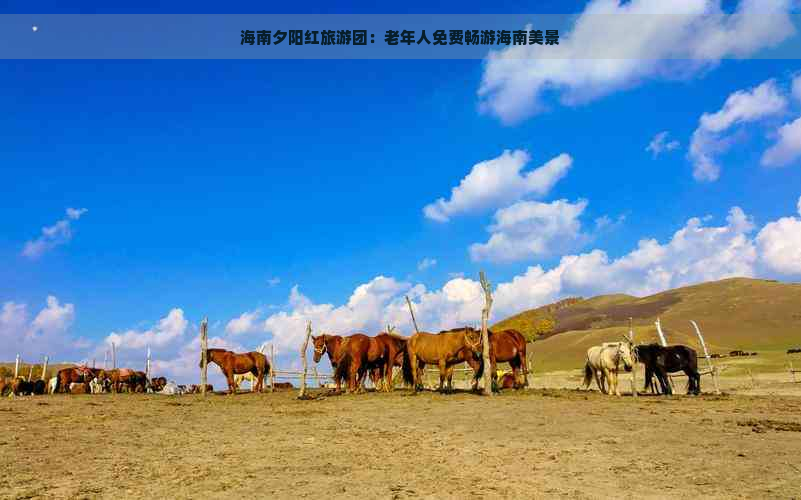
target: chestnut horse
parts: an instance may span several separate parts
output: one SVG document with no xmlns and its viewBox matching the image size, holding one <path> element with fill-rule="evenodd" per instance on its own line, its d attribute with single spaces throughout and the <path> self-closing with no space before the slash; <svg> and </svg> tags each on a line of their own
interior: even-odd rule
<svg viewBox="0 0 801 500">
<path fill-rule="evenodd" d="M 70 384 L 75 383 L 81 383 L 85 385 L 86 393 L 89 393 L 89 384 L 100 370 L 90 368 L 82 366 L 76 367 L 65 368 L 58 371 L 57 376 L 56 392 L 70 392 Z"/>
<path fill-rule="evenodd" d="M 334 373 L 334 380 L 336 384 L 336 391 L 341 393 L 341 381 L 347 377 L 347 373 L 341 374 L 337 377 L 336 370 L 338 365 L 338 361 L 341 356 L 340 350 L 341 346 L 345 340 L 344 336 L 324 334 L 316 337 L 311 336 L 314 348 L 314 362 L 318 364 L 324 354 L 327 354 Z"/>
<path fill-rule="evenodd" d="M 511 329 L 509 330 L 493 331 L 489 331 L 488 335 L 490 343 L 490 360 L 492 377 L 493 383 L 497 385 L 497 362 L 508 362 L 512 368 L 514 380 L 514 388 L 517 389 L 528 386 L 528 370 L 526 350 L 526 339 L 519 331 Z M 480 365 L 479 369 L 475 373 L 474 388 L 483 374 L 483 358 L 479 357 L 478 361 Z M 521 371 L 524 380 L 520 381 Z"/>
<path fill-rule="evenodd" d="M 371 377 L 378 390 L 382 389 L 379 385 L 383 379 L 383 390 L 390 393 L 393 389 L 393 368 L 397 366 L 401 367 L 403 363 L 403 354 L 406 349 L 408 338 L 395 334 L 382 332 L 373 338 L 373 344 L 374 354 L 378 356 L 373 356 L 373 360 L 369 361 L 372 368 Z M 378 377 L 372 375 L 377 371 Z M 379 383 L 376 383 L 375 377 L 379 379 Z"/>
<path fill-rule="evenodd" d="M 236 391 L 236 385 L 234 379 L 234 374 L 252 373 L 257 379 L 255 390 L 260 393 L 263 388 L 263 382 L 266 374 L 270 372 L 271 368 L 264 354 L 258 352 L 236 353 L 222 349 L 207 349 L 207 359 L 209 363 L 214 363 L 218 365 L 227 379 L 229 394 L 234 394 Z"/>
<path fill-rule="evenodd" d="M 461 328 L 433 334 L 425 332 L 419 332 L 411 336 L 408 341 L 403 360 L 403 372 L 405 382 L 412 385 L 415 393 L 421 380 L 422 372 L 420 363 L 438 365 L 440 374 L 440 391 L 445 390 L 445 380 L 452 375 L 452 366 L 470 360 L 481 353 L 482 346 L 480 332 L 472 328 Z M 448 386 L 447 392 L 452 391 L 452 385 Z"/>
<path fill-rule="evenodd" d="M 364 334 L 358 333 L 344 338 L 339 346 L 334 375 L 339 390 L 339 381 L 346 378 L 348 382 L 347 387 L 348 392 L 354 392 L 361 389 L 361 383 L 366 373 L 372 368 L 378 366 L 382 353 L 381 347 L 375 339 Z"/>
</svg>

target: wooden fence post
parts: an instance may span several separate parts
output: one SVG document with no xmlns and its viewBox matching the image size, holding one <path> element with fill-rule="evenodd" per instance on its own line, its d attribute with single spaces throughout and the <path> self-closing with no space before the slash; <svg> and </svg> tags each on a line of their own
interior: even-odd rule
<svg viewBox="0 0 801 500">
<path fill-rule="evenodd" d="M 29 382 L 32 380 L 33 370 L 33 364 L 31 364 L 29 368 L 29 373 L 27 379 L 28 383 Z"/>
<path fill-rule="evenodd" d="M 306 333 L 304 341 L 301 347 L 301 352 L 303 371 L 301 377 L 301 384 L 300 391 L 298 397 L 300 399 L 304 399 L 308 397 L 306 393 L 306 378 L 308 369 L 307 360 L 307 351 L 309 340 L 312 330 L 311 322 L 310 319 L 307 323 Z"/>
<path fill-rule="evenodd" d="M 492 368 L 490 362 L 490 344 L 488 336 L 488 321 L 493 300 L 491 290 L 491 285 L 487 280 L 484 272 L 480 270 L 480 281 L 484 294 L 485 304 L 482 310 L 481 333 L 481 337 L 483 345 L 482 354 L 484 368 L 483 373 L 484 385 L 483 394 L 489 396 L 493 395 L 492 388 L 492 383 L 493 377 Z"/>
<path fill-rule="evenodd" d="M 47 380 L 46 374 L 47 372 L 47 367 L 49 359 L 50 358 L 46 355 L 45 354 L 44 359 L 42 371 L 42 380 L 48 381 Z"/>
<path fill-rule="evenodd" d="M 414 328 L 416 333 L 419 333 L 419 329 L 416 320 L 414 313 L 412 304 L 407 294 L 405 297 L 413 323 Z"/>
<path fill-rule="evenodd" d="M 116 359 L 116 346 L 114 342 L 111 343 L 112 351 L 112 369 L 116 369 L 117 368 Z"/>
<path fill-rule="evenodd" d="M 712 375 L 713 381 L 715 388 L 715 393 L 719 395 L 721 393 L 717 376 L 717 371 L 713 364 L 703 337 L 701 333 L 700 329 L 695 321 L 692 320 L 690 321 L 694 328 L 700 341 L 706 360 Z"/>
<path fill-rule="evenodd" d="M 208 341 L 207 334 L 208 320 L 205 316 L 201 323 L 200 328 L 201 359 L 201 393 L 205 398 L 207 391 L 207 379 L 208 357 Z"/>
<path fill-rule="evenodd" d="M 270 348 L 270 375 L 269 373 L 270 381 L 270 392 L 274 392 L 274 370 L 276 370 L 275 355 L 274 343 L 271 343 Z"/>
<path fill-rule="evenodd" d="M 663 347 L 667 347 L 666 337 L 665 336 L 661 328 L 661 321 L 658 317 L 655 323 L 660 341 L 660 343 Z"/>
<path fill-rule="evenodd" d="M 106 349 L 104 353 L 103 369 L 106 370 L 108 370 L 108 349 Z"/>
<path fill-rule="evenodd" d="M 21 359 L 19 354 L 18 355 L 17 353 L 15 362 L 14 379 L 18 378 Z"/>
<path fill-rule="evenodd" d="M 152 377 L 151 366 L 151 350 L 149 346 L 147 348 L 146 369 L 146 378 L 148 382 L 150 382 Z"/>
<path fill-rule="evenodd" d="M 631 381 L 631 387 L 632 395 L 635 399 L 638 397 L 637 384 L 637 358 L 635 352 L 635 343 L 633 327 L 632 323 L 633 319 L 631 316 L 629 319 L 629 326 L 630 326 L 628 338 L 633 361 Z"/>
</svg>

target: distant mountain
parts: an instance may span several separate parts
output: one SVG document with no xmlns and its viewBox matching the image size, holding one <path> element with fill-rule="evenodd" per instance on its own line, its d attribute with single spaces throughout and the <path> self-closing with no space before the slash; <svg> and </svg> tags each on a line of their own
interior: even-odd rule
<svg viewBox="0 0 801 500">
<path fill-rule="evenodd" d="M 564 362 L 580 363 L 588 347 L 601 342 L 618 340 L 622 334 L 627 332 L 631 317 L 637 341 L 646 342 L 657 341 L 655 322 L 660 317 L 662 328 L 669 343 L 682 343 L 698 347 L 697 338 L 689 321 L 696 320 L 711 351 L 724 352 L 737 349 L 752 350 L 778 350 L 801 345 L 801 284 L 743 278 L 733 278 L 680 288 L 641 298 L 621 294 L 600 296 L 589 299 L 572 298 L 517 314 L 492 325 L 495 329 L 516 328 L 532 339 L 536 339 L 534 346 L 538 364 L 543 363 L 555 369 Z"/>
</svg>

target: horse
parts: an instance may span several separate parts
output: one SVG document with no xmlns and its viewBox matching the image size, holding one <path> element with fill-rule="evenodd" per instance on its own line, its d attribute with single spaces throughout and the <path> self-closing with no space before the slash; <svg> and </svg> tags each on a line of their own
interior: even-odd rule
<svg viewBox="0 0 801 500">
<path fill-rule="evenodd" d="M 618 384 L 618 372 L 622 361 L 626 371 L 631 371 L 634 363 L 632 356 L 630 342 L 618 342 L 616 343 L 607 343 L 601 346 L 595 346 L 588 349 L 584 372 L 584 387 L 589 389 L 593 376 L 602 393 L 621 396 Z M 610 382 L 607 390 L 605 381 Z"/>
<path fill-rule="evenodd" d="M 417 332 L 409 338 L 403 359 L 403 369 L 404 381 L 413 386 L 413 391 L 417 392 L 421 377 L 420 362 L 427 364 L 437 364 L 440 374 L 440 383 L 439 390 L 449 392 L 453 390 L 452 383 L 448 383 L 448 389 L 444 389 L 446 379 L 452 380 L 453 366 L 463 362 L 472 360 L 481 353 L 482 345 L 480 332 L 467 327 L 442 332 L 435 334 L 424 332 Z"/>
<path fill-rule="evenodd" d="M 155 392 L 162 390 L 167 383 L 167 379 L 164 377 L 156 377 L 151 379 L 150 384 L 151 389 Z"/>
<path fill-rule="evenodd" d="M 370 368 L 378 366 L 382 353 L 381 347 L 375 339 L 364 334 L 358 333 L 345 337 L 339 346 L 334 377 L 338 384 L 337 390 L 339 391 L 339 380 L 347 379 L 347 392 L 354 392 L 361 389 L 362 380 Z"/>
<path fill-rule="evenodd" d="M 652 377 L 656 376 L 663 393 L 668 395 L 672 394 L 672 390 L 667 373 L 682 371 L 688 376 L 688 385 L 687 394 L 700 395 L 700 375 L 697 364 L 697 354 L 695 350 L 685 345 L 662 346 L 658 344 L 637 345 L 634 351 L 639 361 L 645 365 L 645 388 L 652 384 Z"/>
<path fill-rule="evenodd" d="M 360 332 L 347 337 L 343 337 L 338 335 L 330 335 L 324 334 L 317 337 L 311 336 L 314 347 L 314 362 L 318 364 L 323 354 L 327 354 L 334 373 L 334 379 L 336 383 L 336 393 L 341 392 L 341 382 L 348 379 L 348 369 L 344 369 L 337 372 L 338 364 L 345 354 L 342 347 L 352 336 L 360 336 L 359 344 L 365 342 L 361 337 L 370 338 Z M 359 364 L 365 366 L 357 373 L 358 387 L 361 387 L 364 375 L 369 371 L 374 382 L 377 386 L 380 371 L 377 364 L 373 365 L 368 371 L 368 360 L 359 359 Z M 370 343 L 368 347 L 368 353 L 375 363 L 380 356 L 381 348 L 374 339 L 365 341 Z M 350 362 L 350 357 L 346 360 Z"/>
<path fill-rule="evenodd" d="M 38 395 L 44 395 L 47 389 L 47 385 L 45 381 L 41 379 L 40 379 L 33 382 L 33 394 Z"/>
<path fill-rule="evenodd" d="M 55 392 L 70 392 L 70 387 L 72 383 L 80 383 L 84 384 L 87 393 L 89 393 L 89 384 L 92 379 L 96 377 L 98 371 L 84 366 L 77 366 L 59 370 L 57 374 L 57 383 Z"/>
<path fill-rule="evenodd" d="M 18 377 L 11 381 L 11 393 L 16 396 L 25 395 L 32 395 L 34 391 L 34 386 L 33 382 L 28 381 L 22 377 Z"/>
<path fill-rule="evenodd" d="M 234 374 L 251 373 L 257 377 L 256 391 L 261 392 L 263 388 L 263 382 L 265 374 L 270 372 L 271 367 L 264 354 L 258 352 L 236 353 L 222 349 L 207 349 L 207 359 L 209 363 L 214 363 L 218 365 L 227 379 L 229 394 L 231 395 L 236 392 L 236 386 L 233 379 Z M 202 367 L 202 359 L 200 364 Z"/>
<path fill-rule="evenodd" d="M 256 376 L 249 372 L 244 374 L 234 374 L 234 382 L 238 391 L 243 381 L 247 380 L 250 384 L 251 391 L 253 391 L 255 387 L 256 383 Z"/>
<path fill-rule="evenodd" d="M 327 354 L 328 358 L 333 370 L 336 371 L 337 364 L 337 360 L 339 356 L 339 350 L 341 345 L 344 340 L 342 336 L 336 335 L 330 335 L 324 334 L 317 337 L 311 336 L 314 348 L 314 362 L 318 364 L 323 354 Z M 341 392 L 341 379 L 335 379 L 337 392 Z"/>
<path fill-rule="evenodd" d="M 497 362 L 508 362 L 511 366 L 514 379 L 513 389 L 519 389 L 528 386 L 528 372 L 526 339 L 519 331 L 511 329 L 498 331 L 488 331 L 488 336 L 490 343 L 490 361 L 493 384 L 497 386 Z M 478 357 L 480 365 L 474 375 L 473 388 L 477 387 L 478 381 L 483 374 L 483 357 Z M 524 381 L 520 382 L 521 370 Z"/>
<path fill-rule="evenodd" d="M 124 368 L 108 370 L 100 369 L 97 374 L 98 381 L 103 385 L 107 382 L 110 384 L 112 393 L 119 393 L 123 387 L 127 388 L 129 392 L 135 392 L 137 388 L 142 382 L 141 378 L 144 378 L 144 374 L 141 375 L 133 370 Z"/>
<path fill-rule="evenodd" d="M 48 382 L 47 383 L 47 391 L 49 394 L 53 394 L 56 392 L 58 385 L 58 378 L 59 377 L 55 376 L 51 378 L 50 378 Z"/>
<path fill-rule="evenodd" d="M 371 378 L 377 390 L 383 390 L 390 393 L 393 389 L 393 368 L 396 366 L 402 366 L 403 358 L 403 352 L 406 348 L 408 338 L 395 334 L 382 332 L 375 336 L 370 338 L 371 343 L 368 352 L 368 368 L 370 371 Z"/>
</svg>

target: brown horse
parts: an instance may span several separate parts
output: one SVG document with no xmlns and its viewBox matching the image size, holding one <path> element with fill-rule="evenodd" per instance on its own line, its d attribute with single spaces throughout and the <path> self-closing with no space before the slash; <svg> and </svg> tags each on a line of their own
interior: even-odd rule
<svg viewBox="0 0 801 500">
<path fill-rule="evenodd" d="M 346 338 L 338 335 L 332 335 L 324 334 L 316 337 L 312 336 L 314 351 L 314 362 L 318 364 L 324 354 L 327 354 L 334 373 L 334 378 L 336 385 L 336 391 L 341 393 L 341 384 L 343 380 L 347 378 L 347 372 L 342 373 L 338 377 L 336 372 L 338 361 L 342 354 L 340 353 L 341 347 Z"/>
<path fill-rule="evenodd" d="M 156 377 L 151 379 L 150 386 L 154 392 L 159 392 L 165 387 L 167 383 L 167 379 L 164 377 Z"/>
<path fill-rule="evenodd" d="M 382 353 L 380 345 L 373 338 L 361 333 L 357 333 L 344 338 L 339 346 L 334 373 L 334 378 L 337 382 L 337 389 L 340 390 L 340 380 L 347 378 L 347 386 L 348 392 L 354 392 L 360 389 L 363 378 L 371 368 L 377 367 Z"/>
<path fill-rule="evenodd" d="M 440 391 L 445 390 L 445 380 L 452 375 L 452 366 L 470 360 L 481 353 L 482 346 L 480 332 L 470 328 L 461 328 L 434 334 L 419 331 L 408 340 L 403 360 L 403 372 L 405 382 L 412 385 L 415 393 L 421 381 L 422 371 L 419 363 L 438 365 L 440 374 Z M 448 392 L 452 391 L 452 385 L 449 385 Z"/>
<path fill-rule="evenodd" d="M 70 392 L 70 384 L 75 383 L 80 383 L 85 385 L 86 393 L 89 393 L 89 384 L 100 370 L 98 370 L 82 366 L 60 369 L 57 374 L 57 381 L 56 392 Z"/>
<path fill-rule="evenodd" d="M 519 331 L 511 329 L 498 331 L 489 331 L 488 336 L 490 343 L 490 361 L 493 384 L 497 385 L 497 362 L 508 362 L 512 369 L 515 389 L 523 388 L 528 386 L 528 372 L 526 339 Z M 474 376 L 474 388 L 483 374 L 483 358 L 479 357 L 478 361 L 480 365 Z"/>
<path fill-rule="evenodd" d="M 383 380 L 383 390 L 390 393 L 393 389 L 393 368 L 396 366 L 402 367 L 403 363 L 404 352 L 409 338 L 394 334 L 382 332 L 373 338 L 372 350 L 374 355 L 372 361 L 367 360 L 371 365 L 371 377 L 377 389 L 381 389 L 375 379 Z M 378 377 L 375 377 L 374 373 L 378 373 Z"/>
<path fill-rule="evenodd" d="M 234 394 L 236 391 L 236 386 L 233 375 L 237 374 L 252 373 L 257 379 L 255 390 L 260 393 L 263 388 L 263 382 L 265 375 L 270 372 L 271 368 L 264 354 L 258 352 L 236 353 L 222 349 L 207 349 L 207 359 L 209 363 L 214 363 L 218 365 L 227 379 L 229 394 Z"/>
</svg>

